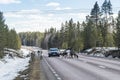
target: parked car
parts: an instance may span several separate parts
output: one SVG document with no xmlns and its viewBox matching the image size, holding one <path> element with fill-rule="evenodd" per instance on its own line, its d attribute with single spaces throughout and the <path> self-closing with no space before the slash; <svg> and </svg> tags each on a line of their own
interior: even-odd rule
<svg viewBox="0 0 120 80">
<path fill-rule="evenodd" d="M 48 57 L 54 56 L 58 56 L 59 58 L 60 54 L 59 49 L 57 48 L 50 48 L 48 52 Z"/>
</svg>

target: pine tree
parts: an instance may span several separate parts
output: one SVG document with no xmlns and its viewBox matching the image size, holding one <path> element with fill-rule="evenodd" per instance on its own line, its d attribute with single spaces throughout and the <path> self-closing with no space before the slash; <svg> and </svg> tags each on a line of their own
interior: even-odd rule
<svg viewBox="0 0 120 80">
<path fill-rule="evenodd" d="M 64 32 L 65 32 L 65 28 L 63 22 L 61 25 L 60 34 L 60 38 L 59 36 L 60 42 L 60 48 L 63 48 L 62 45 L 65 40 L 64 41 L 65 37 Z"/>
<path fill-rule="evenodd" d="M 0 12 L 0 56 L 1 58 L 4 54 L 3 51 L 4 48 L 11 48 L 16 49 L 20 49 L 21 46 L 19 37 L 18 36 L 15 30 L 9 30 L 7 25 L 5 24 L 5 20 L 2 12 Z M 1 55 L 2 55 L 2 56 L 1 56 Z"/>
<path fill-rule="evenodd" d="M 93 9 L 91 11 L 91 19 L 90 17 L 91 20 L 96 22 L 96 26 L 97 28 L 98 21 L 100 18 L 101 13 L 100 15 L 100 9 L 98 3 L 96 2 Z"/>
<path fill-rule="evenodd" d="M 63 48 L 68 48 L 69 35 L 69 25 L 67 24 L 69 24 L 66 20 L 64 27 L 65 27 L 64 32 L 64 40 L 62 41 L 64 41 L 62 45 Z"/>
<path fill-rule="evenodd" d="M 100 27 L 101 15 L 101 14 L 99 6 L 97 2 L 96 2 L 92 10 L 91 11 L 91 15 L 90 20 L 93 21 L 94 25 L 93 25 L 95 29 L 96 41 L 96 47 L 100 46 L 102 42 L 101 38 L 102 39 L 101 32 L 100 28 L 101 29 Z"/>
<path fill-rule="evenodd" d="M 108 13 L 109 15 L 113 14 L 112 9 L 112 5 L 110 0 L 109 1 L 107 5 L 108 5 Z"/>
<path fill-rule="evenodd" d="M 103 4 L 102 5 L 102 13 L 107 15 L 108 11 L 108 5 L 107 0 L 105 0 Z"/>
<path fill-rule="evenodd" d="M 68 29 L 68 45 L 69 47 L 73 47 L 74 43 L 75 36 L 74 32 L 75 28 L 74 30 L 75 26 L 75 23 L 74 25 L 73 19 L 70 19 L 68 25 L 69 26 Z"/>
<path fill-rule="evenodd" d="M 76 28 L 75 33 L 76 33 L 75 44 L 74 46 L 76 51 L 79 51 L 83 49 L 83 39 L 82 32 L 81 25 L 78 20 L 75 30 Z"/>
<path fill-rule="evenodd" d="M 101 12 L 104 17 L 104 21 L 107 22 L 108 22 L 108 18 L 112 17 L 111 16 L 109 16 L 113 14 L 112 9 L 112 5 L 110 1 L 110 0 L 107 2 L 107 0 L 105 0 L 103 4 L 102 3 L 102 7 Z"/>
<path fill-rule="evenodd" d="M 15 30 L 13 29 L 12 28 L 9 32 L 9 40 L 10 42 L 8 48 L 9 48 L 16 49 L 14 50 L 20 49 L 21 45 L 20 39 Z"/>
<path fill-rule="evenodd" d="M 4 33 L 5 29 L 5 21 L 3 17 L 3 13 L 1 11 L 0 14 L 0 51 L 3 50 L 3 49 L 5 45 L 5 40 L 6 42 L 5 37 L 5 31 Z"/>
<path fill-rule="evenodd" d="M 0 57 L 4 56 L 3 55 L 3 50 L 6 46 L 7 48 L 7 42 L 8 44 L 7 39 L 8 28 L 7 25 L 5 24 L 5 20 L 2 12 L 0 12 Z"/>
<path fill-rule="evenodd" d="M 102 5 L 102 13 L 103 17 L 101 23 L 102 21 L 102 27 L 103 25 L 102 30 L 103 42 L 103 46 L 107 46 L 105 47 L 110 46 L 108 45 L 112 43 L 108 42 L 109 39 L 112 39 L 112 37 L 108 37 L 110 33 L 109 28 L 109 27 L 111 23 L 109 20 L 111 18 L 112 10 L 112 5 L 110 1 L 110 0 L 107 2 L 107 0 L 105 0 L 103 4 Z"/>
<path fill-rule="evenodd" d="M 91 48 L 96 46 L 96 28 L 93 23 L 92 21 L 89 21 L 84 29 L 84 49 L 86 49 Z"/>
<path fill-rule="evenodd" d="M 115 40 L 116 45 L 120 51 L 120 12 L 119 10 L 117 21 L 116 27 Z"/>
</svg>

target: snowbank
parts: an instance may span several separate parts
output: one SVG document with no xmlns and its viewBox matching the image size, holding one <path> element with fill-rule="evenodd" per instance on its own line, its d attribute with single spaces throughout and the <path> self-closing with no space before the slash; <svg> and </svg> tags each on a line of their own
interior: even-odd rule
<svg viewBox="0 0 120 80">
<path fill-rule="evenodd" d="M 19 75 L 19 72 L 25 70 L 29 64 L 30 57 L 21 58 L 17 57 L 12 58 L 7 55 L 1 60 L 0 61 L 0 80 L 12 80 Z M 23 53 L 23 55 L 28 55 L 30 51 L 29 50 L 21 49 Z"/>
<path fill-rule="evenodd" d="M 25 55 L 25 57 L 31 53 L 31 51 L 30 50 L 24 49 L 22 48 L 21 50 L 23 54 L 24 57 Z"/>
</svg>

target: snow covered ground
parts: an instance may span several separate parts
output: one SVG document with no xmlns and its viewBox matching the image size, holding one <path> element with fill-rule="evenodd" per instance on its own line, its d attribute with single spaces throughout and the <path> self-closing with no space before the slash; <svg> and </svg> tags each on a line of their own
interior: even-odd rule
<svg viewBox="0 0 120 80">
<path fill-rule="evenodd" d="M 30 57 L 26 57 L 22 58 L 17 57 L 11 58 L 11 57 L 7 55 L 2 59 L 0 61 L 0 80 L 12 80 L 19 75 L 19 72 L 24 70 L 28 67 L 29 63 Z M 25 49 L 21 49 L 21 51 L 22 51 L 24 56 L 27 56 L 30 52 L 30 51 Z"/>
</svg>

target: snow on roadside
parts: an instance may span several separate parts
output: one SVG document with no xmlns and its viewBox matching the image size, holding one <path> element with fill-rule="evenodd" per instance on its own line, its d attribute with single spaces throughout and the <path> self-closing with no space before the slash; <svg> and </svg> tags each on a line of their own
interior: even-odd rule
<svg viewBox="0 0 120 80">
<path fill-rule="evenodd" d="M 25 70 L 29 64 L 30 57 L 22 58 L 17 57 L 11 58 L 7 55 L 1 60 L 0 61 L 0 80 L 12 80 L 19 75 L 19 72 Z M 23 55 L 27 55 L 31 52 L 29 50 L 21 49 L 23 53 Z"/>
<path fill-rule="evenodd" d="M 23 54 L 23 56 L 26 56 L 30 54 L 31 52 L 32 51 L 22 48 L 21 50 Z"/>
</svg>

